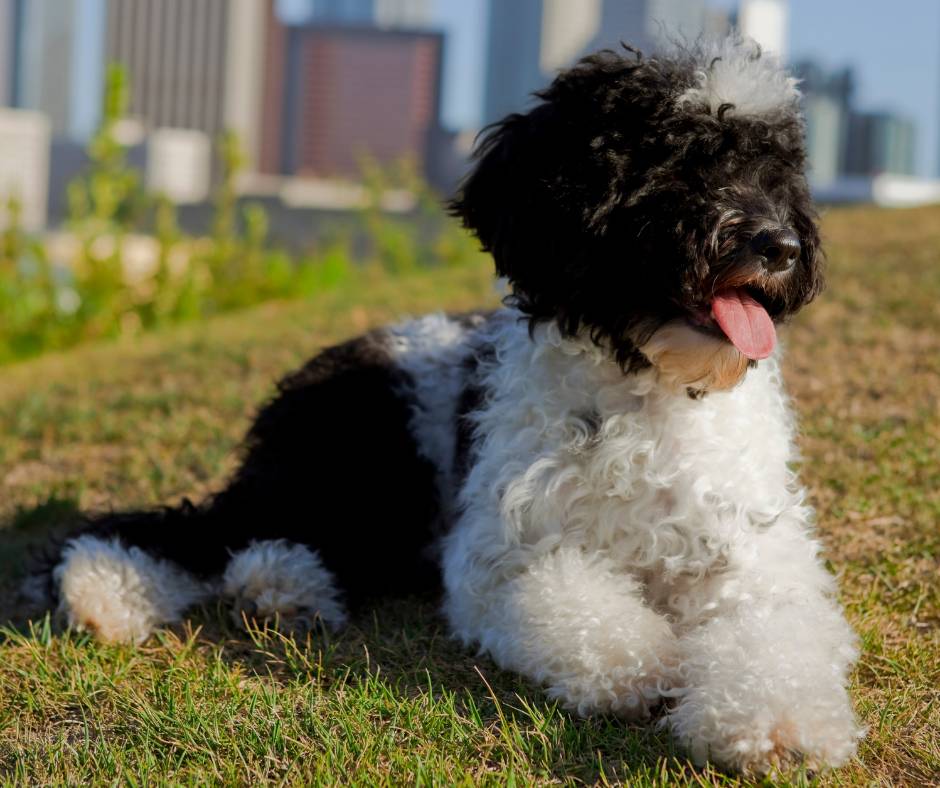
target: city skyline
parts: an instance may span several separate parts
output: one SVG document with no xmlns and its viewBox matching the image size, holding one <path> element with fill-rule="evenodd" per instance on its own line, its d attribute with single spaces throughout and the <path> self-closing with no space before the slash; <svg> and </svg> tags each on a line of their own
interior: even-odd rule
<svg viewBox="0 0 940 788">
<path fill-rule="evenodd" d="M 917 126 L 916 171 L 922 177 L 936 177 L 940 169 L 940 4 L 934 0 L 898 0 L 888 9 L 882 0 L 789 0 L 789 63 L 813 58 L 829 69 L 851 66 L 856 75 L 858 109 L 865 111 L 888 111 L 910 118 Z M 470 73 L 475 55 L 483 53 L 486 24 L 480 24 L 481 8 L 487 0 L 434 0 L 436 15 L 447 22 L 446 29 L 458 29 L 461 49 L 471 52 L 459 66 Z M 483 72 L 478 80 L 463 78 L 464 91 L 453 91 L 454 74 L 445 72 L 444 118 L 483 118 Z M 739 0 L 707 0 L 707 6 L 733 12 L 739 5 Z M 280 0 L 303 3 L 309 0 Z"/>
<path fill-rule="evenodd" d="M 916 168 L 919 175 L 933 175 L 937 172 L 940 140 L 940 5 L 933 0 L 898 0 L 892 14 L 886 13 L 883 3 L 872 0 L 829 0 L 823 4 L 807 0 L 790 0 L 789 62 L 811 59 L 829 70 L 849 65 L 855 74 L 857 108 L 867 112 L 888 112 L 912 120 L 917 127 Z M 442 123 L 446 128 L 475 129 L 488 119 L 485 107 L 486 47 L 489 24 L 488 0 L 355 0 L 355 8 L 346 0 L 276 0 L 283 14 L 304 13 L 312 7 L 351 9 L 361 15 L 363 8 L 387 24 L 403 23 L 443 31 L 446 37 L 442 98 Z M 105 33 L 93 20 L 102 18 L 105 0 L 77 0 L 75 4 L 76 40 L 70 51 L 58 51 L 47 62 L 39 61 L 46 72 L 52 73 L 55 62 L 69 63 L 69 78 L 56 89 L 70 92 L 68 118 L 63 124 L 74 138 L 87 137 L 95 123 L 102 90 L 94 75 L 100 67 L 100 57 L 95 54 Z M 731 11 L 739 5 L 739 0 L 695 0 L 695 4 Z M 33 13 L 48 0 L 26 2 L 19 5 Z M 533 0 L 536 5 L 551 6 L 551 0 Z M 0 0 L 1 5 L 15 4 L 18 0 Z M 547 82 L 551 70 L 540 72 Z M 661 1 L 655 4 L 656 9 L 668 7 Z"/>
</svg>

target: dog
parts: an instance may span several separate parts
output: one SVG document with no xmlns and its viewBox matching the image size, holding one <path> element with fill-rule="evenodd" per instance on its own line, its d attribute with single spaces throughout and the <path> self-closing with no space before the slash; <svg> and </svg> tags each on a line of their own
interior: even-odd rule
<svg viewBox="0 0 940 788">
<path fill-rule="evenodd" d="M 242 463 L 226 488 L 199 504 L 91 517 L 27 583 L 28 593 L 48 595 L 66 621 L 107 641 L 143 641 L 157 626 L 178 621 L 191 606 L 221 595 L 241 613 L 293 627 L 342 627 L 353 609 L 372 598 L 443 587 L 443 612 L 454 636 L 535 682 L 575 713 L 645 719 L 654 713 L 696 760 L 755 775 L 801 763 L 815 769 L 850 759 L 862 734 L 846 688 L 857 643 L 836 602 L 836 584 L 822 563 L 811 510 L 793 469 L 795 420 L 782 386 L 776 329 L 815 297 L 824 282 L 819 233 L 805 174 L 804 130 L 796 81 L 753 44 L 734 37 L 646 58 L 631 48 L 597 53 L 558 75 L 528 112 L 511 115 L 489 129 L 450 209 L 479 239 L 510 287 L 504 308 L 488 313 L 432 315 L 375 331 L 324 351 L 283 380 L 248 432 Z"/>
</svg>

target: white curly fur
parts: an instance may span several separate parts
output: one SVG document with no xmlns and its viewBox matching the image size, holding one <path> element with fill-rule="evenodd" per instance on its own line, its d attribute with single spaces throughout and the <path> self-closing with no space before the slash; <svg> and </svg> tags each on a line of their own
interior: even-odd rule
<svg viewBox="0 0 940 788">
<path fill-rule="evenodd" d="M 771 114 L 781 111 L 793 111 L 800 99 L 798 80 L 789 75 L 775 55 L 761 52 L 756 42 L 735 35 L 724 39 L 703 43 L 695 54 L 699 66 L 695 72 L 696 84 L 678 97 L 677 105 L 706 105 L 715 113 L 722 105 L 733 104 L 733 114 L 756 116 Z"/>
<path fill-rule="evenodd" d="M 62 559 L 52 573 L 59 590 L 59 612 L 71 627 L 93 631 L 99 639 L 108 642 L 143 642 L 157 626 L 179 620 L 186 609 L 206 598 L 209 588 L 172 564 L 155 558 L 135 547 L 126 548 L 117 540 L 104 540 L 88 534 L 69 541 L 63 550 Z"/>
<path fill-rule="evenodd" d="M 319 555 L 305 546 L 280 539 L 259 541 L 233 555 L 226 568 L 222 581 L 222 593 L 236 602 L 233 615 L 237 623 L 241 623 L 243 614 L 261 620 L 278 618 L 283 627 L 290 629 L 305 629 L 311 627 L 317 618 L 334 629 L 346 623 L 347 615 L 331 573 L 325 568 Z"/>
<path fill-rule="evenodd" d="M 539 327 L 532 339 L 517 314 L 506 310 L 493 321 L 494 359 L 481 361 L 489 404 L 474 417 L 480 450 L 460 496 L 462 516 L 444 542 L 445 612 L 456 635 L 490 653 L 499 664 L 547 685 L 550 693 L 581 714 L 603 710 L 641 716 L 660 697 L 672 704 L 664 722 L 696 757 L 758 774 L 801 757 L 812 763 L 836 765 L 850 757 L 860 734 L 845 687 L 856 654 L 853 635 L 834 601 L 834 582 L 821 565 L 808 508 L 794 474 L 793 422 L 774 358 L 747 372 L 740 386 L 696 400 L 660 381 L 656 368 L 627 376 L 591 342 L 562 338 L 554 326 Z"/>
</svg>

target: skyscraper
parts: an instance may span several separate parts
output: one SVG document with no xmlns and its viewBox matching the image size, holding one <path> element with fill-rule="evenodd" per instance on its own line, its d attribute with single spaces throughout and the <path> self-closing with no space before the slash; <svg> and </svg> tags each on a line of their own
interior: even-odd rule
<svg viewBox="0 0 940 788">
<path fill-rule="evenodd" d="M 775 54 L 782 60 L 786 60 L 788 52 L 788 33 L 789 11 L 787 0 L 741 0 L 738 22 L 742 33 L 758 42 L 765 51 Z"/>
<path fill-rule="evenodd" d="M 915 171 L 915 128 L 912 120 L 887 112 L 854 112 L 850 115 L 845 167 L 847 174 L 871 176 L 882 174 L 913 175 Z"/>
<path fill-rule="evenodd" d="M 247 164 L 250 169 L 256 169 L 260 160 L 263 131 L 265 92 L 265 64 L 267 55 L 270 0 L 229 0 L 230 5 L 228 23 L 226 48 L 225 89 L 223 112 L 224 127 L 237 134 L 248 159 Z"/>
<path fill-rule="evenodd" d="M 94 127 L 96 111 L 99 105 L 104 62 L 100 44 L 104 23 L 104 0 L 6 0 L 3 9 L 3 24 L 11 26 L 11 48 L 6 54 L 5 66 L 9 80 L 5 93 L 9 103 L 20 108 L 39 111 L 49 116 L 53 136 L 87 137 Z"/>
<path fill-rule="evenodd" d="M 0 106 L 9 106 L 13 104 L 15 89 L 14 84 L 16 67 L 18 3 L 14 0 L 0 0 Z"/>
<path fill-rule="evenodd" d="M 588 47 L 600 28 L 603 5 L 602 0 L 583 0 L 578 3 L 571 3 L 566 0 L 543 0 L 539 65 L 541 73 L 549 73 L 574 60 Z"/>
<path fill-rule="evenodd" d="M 509 2 L 491 0 L 487 34 L 487 57 L 484 80 L 483 123 L 491 123 L 511 112 L 520 110 L 528 103 L 532 92 L 543 86 L 544 80 L 540 64 L 541 57 L 543 0 L 516 0 Z"/>
<path fill-rule="evenodd" d="M 276 12 L 281 20 L 292 26 L 314 23 L 349 24 L 374 24 L 384 27 L 407 27 L 422 28 L 428 26 L 435 13 L 435 3 L 431 0 L 277 0 Z"/>
<path fill-rule="evenodd" d="M 267 174 L 278 174 L 282 172 L 283 160 L 282 151 L 284 139 L 284 108 L 287 61 L 286 53 L 289 30 L 282 20 L 282 13 L 273 0 L 264 0 L 263 91 L 262 109 L 260 123 L 261 129 L 257 163 L 257 171 Z"/>
<path fill-rule="evenodd" d="M 829 73 L 816 62 L 806 61 L 795 64 L 793 74 L 799 78 L 803 97 L 803 110 L 806 123 L 806 138 L 810 181 L 816 187 L 829 186 L 844 173 L 846 149 L 849 130 L 849 119 L 854 90 L 854 73 L 848 68 Z"/>
<path fill-rule="evenodd" d="M 262 127 L 264 120 L 266 47 L 271 45 L 269 25 L 275 22 L 271 0 L 112 0 L 108 4 L 106 50 L 107 60 L 122 63 L 128 70 L 131 83 L 131 114 L 141 120 L 148 129 L 167 127 L 202 131 L 214 139 L 224 128 L 236 132 L 248 157 L 249 167 L 255 167 L 261 154 Z"/>
<path fill-rule="evenodd" d="M 533 92 L 547 84 L 558 70 L 569 65 L 579 57 L 600 49 L 619 49 L 622 43 L 628 43 L 646 53 L 654 52 L 678 40 L 693 40 L 704 32 L 720 32 L 721 21 L 727 17 L 707 8 L 704 0 L 517 0 L 510 2 L 491 0 L 487 48 L 484 108 L 484 122 L 489 123 L 526 106 Z"/>
<path fill-rule="evenodd" d="M 312 7 L 312 14 L 307 21 L 314 21 L 322 23 L 369 24 L 374 20 L 376 0 L 313 0 Z"/>
<path fill-rule="evenodd" d="M 75 2 L 54 0 L 35 0 L 21 5 L 17 65 L 17 82 L 15 90 L 17 105 L 23 108 L 42 111 L 49 116 L 53 134 L 60 135 L 68 132 L 72 99 L 70 92 L 70 81 L 67 77 L 72 71 L 73 51 L 75 47 Z"/>
<path fill-rule="evenodd" d="M 812 61 L 796 63 L 792 71 L 800 80 L 805 120 L 810 182 L 816 188 L 833 186 L 843 176 L 871 177 L 883 174 L 910 175 L 915 174 L 915 126 L 911 120 L 889 112 L 858 111 L 854 107 L 854 75 L 850 68 L 830 72 Z"/>
<path fill-rule="evenodd" d="M 122 63 L 128 69 L 131 89 L 131 113 L 141 119 L 150 127 L 172 127 L 200 130 L 214 136 L 223 128 L 229 3 L 224 0 L 121 0 L 109 3 L 106 48 L 107 60 Z"/>
<path fill-rule="evenodd" d="M 362 156 L 368 155 L 386 165 L 408 157 L 424 170 L 439 118 L 442 36 L 434 33 L 409 31 L 386 31 L 371 26 L 289 26 L 286 31 L 286 59 L 279 124 L 269 126 L 266 134 L 277 133 L 277 138 L 266 137 L 264 164 L 273 172 L 324 177 L 359 178 Z"/>
<path fill-rule="evenodd" d="M 395 27 L 419 29 L 432 26 L 434 21 L 434 3 L 430 0 L 375 0 L 375 23 L 383 27 Z"/>
<path fill-rule="evenodd" d="M 274 14 L 285 24 L 293 26 L 304 25 L 314 22 L 340 24 L 366 24 L 374 21 L 376 0 L 276 0 L 274 4 Z M 270 0 L 260 0 L 266 3 Z"/>
</svg>

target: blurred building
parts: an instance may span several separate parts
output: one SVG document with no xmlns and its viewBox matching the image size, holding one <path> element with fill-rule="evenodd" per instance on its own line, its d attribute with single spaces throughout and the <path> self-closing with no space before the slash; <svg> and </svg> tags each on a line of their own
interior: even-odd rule
<svg viewBox="0 0 940 788">
<path fill-rule="evenodd" d="M 515 0 L 511 2 L 491 1 L 488 27 L 483 119 L 486 124 L 495 121 L 507 114 L 524 108 L 530 102 L 532 93 L 548 84 L 556 72 L 586 54 L 604 48 L 618 49 L 623 41 L 647 53 L 658 51 L 676 41 L 691 41 L 702 35 L 723 35 L 729 28 L 728 15 L 707 5 L 705 0 L 595 0 Z"/>
<path fill-rule="evenodd" d="M 14 67 L 13 102 L 16 107 L 39 111 L 48 116 L 53 134 L 66 134 L 69 129 L 72 104 L 71 85 L 68 76 L 72 72 L 73 56 L 76 47 L 75 32 L 75 3 L 56 0 L 36 0 L 32 2 L 17 3 L 14 13 L 16 44 Z"/>
<path fill-rule="evenodd" d="M 845 172 L 849 175 L 863 175 L 870 176 L 882 174 L 913 175 L 915 171 L 915 127 L 911 120 L 886 112 L 855 112 L 850 117 L 845 162 Z"/>
<path fill-rule="evenodd" d="M 805 61 L 794 65 L 793 72 L 800 80 L 800 85 L 803 96 L 803 109 L 806 120 L 806 133 L 810 180 L 816 187 L 832 183 L 845 172 L 845 160 L 854 87 L 854 73 L 848 68 L 835 71 L 828 71 L 815 62 Z"/>
<path fill-rule="evenodd" d="M 278 0 L 274 11 L 287 25 L 305 25 L 313 23 L 376 25 L 382 27 L 422 28 L 431 24 L 435 10 L 433 0 Z"/>
<path fill-rule="evenodd" d="M 0 95 L 10 106 L 41 111 L 50 117 L 53 135 L 85 142 L 99 124 L 105 63 L 117 61 L 129 69 L 132 113 L 148 129 L 164 127 L 195 129 L 214 136 L 224 127 L 234 127 L 252 150 L 260 137 L 261 92 L 263 68 L 264 12 L 269 0 L 37 0 L 0 0 Z"/>
<path fill-rule="evenodd" d="M 442 36 L 435 33 L 386 30 L 370 27 L 330 27 L 313 24 L 271 30 L 272 37 L 280 37 L 284 60 L 280 60 L 275 47 L 267 65 L 274 70 L 267 83 L 274 87 L 280 84 L 280 101 L 271 100 L 272 121 L 265 125 L 262 162 L 268 172 L 332 178 L 358 178 L 361 174 L 362 157 L 367 155 L 386 165 L 408 157 L 426 171 L 434 139 L 439 130 Z"/>
<path fill-rule="evenodd" d="M 263 70 L 262 103 L 257 163 L 257 171 L 266 174 L 281 174 L 283 164 L 283 154 L 285 83 L 287 76 L 287 62 L 286 53 L 288 28 L 283 19 L 292 20 L 291 15 L 285 14 L 273 0 L 264 0 L 263 41 Z"/>
<path fill-rule="evenodd" d="M 911 175 L 915 172 L 915 127 L 910 120 L 888 112 L 861 112 L 854 107 L 854 73 L 848 68 L 830 71 L 813 62 L 800 62 L 792 69 L 800 81 L 804 110 L 811 183 L 817 188 L 829 187 L 846 177 L 873 176 L 882 174 Z"/>
<path fill-rule="evenodd" d="M 12 106 L 14 97 L 14 84 L 16 64 L 18 3 L 14 0 L 0 0 L 0 106 Z"/>
<path fill-rule="evenodd" d="M 246 163 L 249 170 L 257 168 L 261 154 L 265 105 L 265 71 L 267 62 L 268 28 L 271 3 L 267 0 L 229 0 L 230 5 L 227 31 L 225 81 L 225 91 L 223 107 L 223 121 L 225 128 L 234 132 L 238 137 L 246 155 Z"/>
<path fill-rule="evenodd" d="M 775 54 L 782 60 L 786 60 L 788 52 L 788 35 L 789 13 L 788 0 L 741 0 L 737 20 L 737 25 L 742 34 L 757 41 L 765 51 Z"/>
<path fill-rule="evenodd" d="M 201 130 L 213 137 L 223 129 L 229 6 L 228 0 L 113 0 L 108 3 L 105 60 L 123 64 L 129 71 L 131 100 L 130 112 L 151 127 L 168 127 Z"/>
<path fill-rule="evenodd" d="M 324 23 L 352 23 L 369 24 L 374 20 L 376 0 L 307 0 L 307 9 L 306 18 L 297 16 L 292 20 L 294 24 L 306 24 L 314 21 Z"/>
<path fill-rule="evenodd" d="M 484 124 L 494 122 L 510 112 L 517 111 L 527 103 L 532 92 L 542 87 L 544 82 L 540 63 L 542 43 L 542 12 L 543 0 L 516 0 L 510 3 L 497 1 L 490 4 L 486 48 L 487 58 L 485 70 L 483 120 Z"/>
<path fill-rule="evenodd" d="M 49 117 L 53 136 L 86 137 L 94 128 L 100 101 L 103 64 L 100 52 L 105 0 L 5 0 L 0 7 L 0 31 L 6 34 L 0 41 L 10 47 L 3 52 L 4 96 L 9 106 L 42 112 Z"/>
<path fill-rule="evenodd" d="M 40 112 L 25 110 L 0 109 L 0 226 L 5 226 L 8 220 L 7 203 L 11 197 L 20 204 L 22 226 L 31 232 L 40 229 L 45 225 L 47 213 L 50 154 L 50 126 L 48 117 Z"/>
<path fill-rule="evenodd" d="M 265 80 L 271 0 L 108 0 L 105 60 L 124 64 L 130 76 L 131 115 L 143 122 L 146 130 L 167 128 L 200 131 L 213 140 L 225 129 L 236 133 L 245 152 L 249 168 L 256 167 L 262 150 Z M 197 143 L 195 149 L 205 150 L 204 143 Z"/>
<path fill-rule="evenodd" d="M 397 27 L 415 29 L 427 28 L 435 23 L 435 10 L 433 0 L 375 0 L 374 19 L 376 24 L 381 27 Z"/>
<path fill-rule="evenodd" d="M 640 7 L 642 14 L 642 29 L 635 34 L 638 46 L 646 52 L 654 52 L 677 41 L 683 42 L 693 41 L 702 36 L 714 38 L 726 35 L 730 28 L 730 16 L 728 12 L 718 7 L 710 6 L 706 0 L 643 0 L 635 5 Z M 631 6 L 635 4 L 627 2 L 622 5 Z"/>
</svg>

